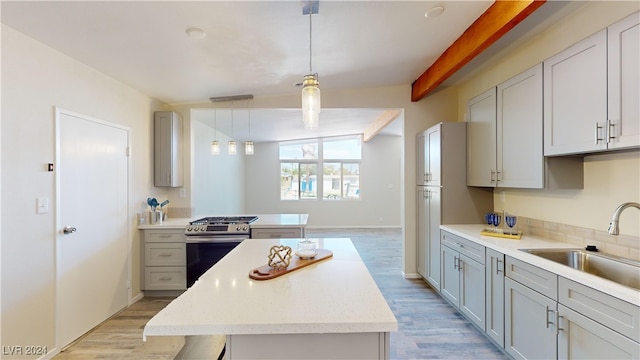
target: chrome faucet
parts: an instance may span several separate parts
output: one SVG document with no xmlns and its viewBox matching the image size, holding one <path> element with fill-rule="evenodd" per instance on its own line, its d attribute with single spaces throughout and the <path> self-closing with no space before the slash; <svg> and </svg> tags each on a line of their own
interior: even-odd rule
<svg viewBox="0 0 640 360">
<path fill-rule="evenodd" d="M 640 203 L 632 202 L 627 202 L 618 206 L 614 212 L 612 219 L 609 225 L 608 232 L 611 235 L 619 235 L 619 217 L 623 210 L 629 207 L 634 207 L 640 210 Z"/>
</svg>

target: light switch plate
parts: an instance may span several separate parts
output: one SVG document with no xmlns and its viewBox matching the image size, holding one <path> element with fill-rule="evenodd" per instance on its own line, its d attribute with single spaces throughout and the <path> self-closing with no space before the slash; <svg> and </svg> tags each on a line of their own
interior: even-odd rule
<svg viewBox="0 0 640 360">
<path fill-rule="evenodd" d="M 49 213 L 49 201 L 47 197 L 40 197 L 36 199 L 36 210 L 37 214 Z"/>
</svg>

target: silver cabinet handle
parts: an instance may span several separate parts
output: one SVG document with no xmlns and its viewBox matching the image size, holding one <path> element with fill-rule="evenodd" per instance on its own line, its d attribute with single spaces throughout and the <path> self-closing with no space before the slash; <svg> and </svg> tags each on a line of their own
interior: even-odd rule
<svg viewBox="0 0 640 360">
<path fill-rule="evenodd" d="M 65 226 L 63 229 L 63 233 L 66 234 L 71 234 L 76 232 L 78 230 L 74 227 L 70 226 Z"/>
<path fill-rule="evenodd" d="M 615 133 L 615 125 L 611 120 L 607 120 L 607 143 L 611 143 L 611 140 L 616 138 Z"/>
<path fill-rule="evenodd" d="M 600 126 L 599 125 L 597 121 L 595 124 L 595 144 L 597 145 L 599 141 L 602 141 L 603 139 L 599 137 L 599 129 L 601 129 L 604 127 Z"/>
<path fill-rule="evenodd" d="M 458 270 L 459 272 L 459 261 L 458 257 L 454 256 L 454 269 Z"/>
<path fill-rule="evenodd" d="M 559 334 L 560 331 L 564 331 L 563 327 L 562 329 L 560 323 L 560 319 L 563 319 L 564 317 L 560 315 L 559 316 L 559 311 L 556 311 L 556 325 L 557 323 L 556 330 L 556 334 Z"/>
<path fill-rule="evenodd" d="M 490 171 L 490 182 L 496 181 L 495 180 L 495 172 L 492 168 Z"/>
<path fill-rule="evenodd" d="M 162 277 L 158 279 L 162 281 L 167 281 L 172 280 L 172 277 Z"/>
<path fill-rule="evenodd" d="M 548 305 L 545 306 L 546 312 L 546 319 L 545 324 L 548 329 L 550 324 L 553 325 L 554 323 L 549 321 L 549 312 L 553 313 L 556 311 L 552 309 L 549 309 Z"/>
<path fill-rule="evenodd" d="M 170 253 L 162 253 L 164 254 L 159 254 L 159 256 L 164 257 L 170 257 L 173 255 Z"/>
<path fill-rule="evenodd" d="M 503 270 L 501 270 L 499 265 L 503 262 L 501 259 L 496 258 L 496 275 L 499 275 L 500 272 L 503 272 Z"/>
</svg>

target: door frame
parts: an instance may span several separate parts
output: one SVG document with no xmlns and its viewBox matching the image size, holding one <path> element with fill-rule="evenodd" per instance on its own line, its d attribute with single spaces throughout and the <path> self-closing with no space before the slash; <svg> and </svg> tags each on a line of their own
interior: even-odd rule
<svg viewBox="0 0 640 360">
<path fill-rule="evenodd" d="M 58 295 L 58 241 L 62 231 L 63 225 L 61 219 L 61 201 L 60 197 L 61 189 L 61 184 L 60 173 L 55 164 L 60 164 L 61 156 L 60 150 L 61 143 L 60 123 L 62 115 L 67 115 L 75 117 L 102 125 L 112 127 L 126 132 L 127 138 L 127 177 L 126 182 L 127 192 L 126 196 L 127 202 L 126 218 L 127 230 L 127 304 L 129 307 L 132 303 L 132 247 L 131 220 L 130 216 L 131 212 L 131 183 L 132 169 L 130 149 L 131 149 L 131 128 L 123 125 L 103 120 L 55 106 L 54 105 L 55 114 L 54 118 L 55 124 L 54 128 L 55 134 L 55 161 L 54 165 L 55 181 L 55 186 L 54 201 L 55 205 L 54 238 L 54 248 L 55 248 L 53 265 L 54 265 L 55 284 L 54 291 L 54 304 L 55 312 L 54 316 L 56 353 L 59 353 L 66 344 L 59 344 L 58 328 L 59 324 Z"/>
</svg>

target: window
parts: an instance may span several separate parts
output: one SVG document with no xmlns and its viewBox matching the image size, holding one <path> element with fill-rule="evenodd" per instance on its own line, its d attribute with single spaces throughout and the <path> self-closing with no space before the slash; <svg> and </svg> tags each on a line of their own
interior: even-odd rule
<svg viewBox="0 0 640 360">
<path fill-rule="evenodd" d="M 317 139 L 280 143 L 279 151 L 281 180 L 281 200 L 322 199 L 338 200 L 343 199 L 360 199 L 360 182 L 361 136 L 342 137 Z M 322 169 L 322 173 L 318 173 L 318 169 Z"/>
</svg>

